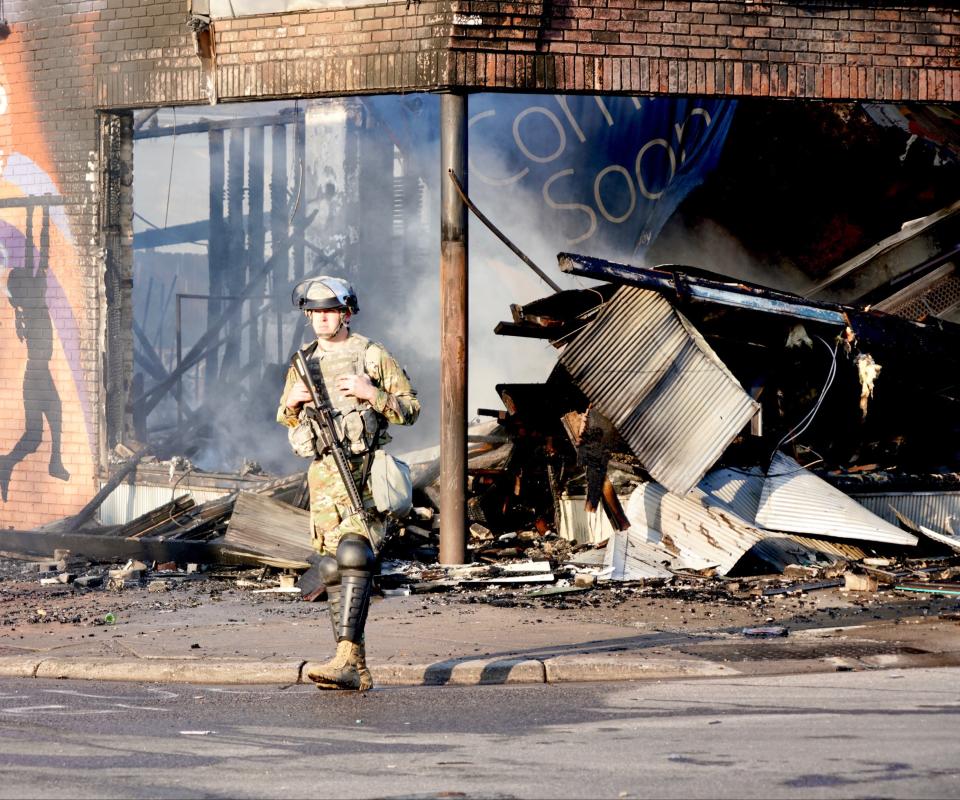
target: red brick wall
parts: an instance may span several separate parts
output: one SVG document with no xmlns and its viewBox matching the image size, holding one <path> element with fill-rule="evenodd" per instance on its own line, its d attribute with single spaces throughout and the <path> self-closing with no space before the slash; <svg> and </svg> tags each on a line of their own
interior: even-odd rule
<svg viewBox="0 0 960 800">
<path fill-rule="evenodd" d="M 98 340 L 99 300 L 96 205 L 93 179 L 96 175 L 97 120 L 92 108 L 93 66 L 89 59 L 92 46 L 80 29 L 90 27 L 96 2 L 61 4 L 40 0 L 6 1 L 4 10 L 10 23 L 9 33 L 0 43 L 0 110 L 0 220 L 3 249 L 0 276 L 0 430 L 0 526 L 27 527 L 72 513 L 90 498 L 93 487 L 98 431 L 98 372 L 102 353 Z M 27 206 L 38 194 L 62 198 L 50 206 L 47 226 L 42 206 L 34 206 L 29 224 Z M 71 25 L 63 25 L 62 10 L 69 5 Z"/>
<path fill-rule="evenodd" d="M 289 96 L 420 90 L 461 86 L 470 89 L 746 95 L 813 98 L 960 101 L 960 13 L 945 2 L 826 0 L 783 1 L 611 0 L 604 2 L 410 1 L 215 22 L 215 84 L 220 101 Z M 106 266 L 130 261 L 129 220 L 107 232 L 102 225 L 100 110 L 208 102 L 205 78 L 187 24 L 187 0 L 4 0 L 11 33 L 0 42 L 0 165 L 0 201 L 46 192 L 64 198 L 51 212 L 44 281 L 33 266 L 30 286 L 22 243 L 27 233 L 24 209 L 0 208 L 8 250 L 0 282 L 0 446 L 1 526 L 26 528 L 76 512 L 93 493 L 105 450 L 106 382 L 113 379 L 103 367 L 107 347 Z M 38 209 L 31 233 L 36 245 L 43 222 Z M 128 289 L 121 274 L 114 289 L 122 296 Z M 122 380 L 110 392 L 127 391 Z"/>
<path fill-rule="evenodd" d="M 291 95 L 420 90 L 454 86 L 523 90 L 743 95 L 777 97 L 943 101 L 960 100 L 960 13 L 946 2 L 890 4 L 888 0 L 825 0 L 750 2 L 679 0 L 611 0 L 604 2 L 499 2 L 472 0 L 451 3 L 409 2 L 215 21 L 216 77 L 219 100 Z M 95 26 L 97 55 L 98 104 L 109 108 L 204 100 L 201 74 L 179 4 L 140 1 L 148 17 L 100 20 Z M 101 16 L 130 10 L 121 8 Z"/>
<path fill-rule="evenodd" d="M 453 82 L 484 87 L 588 91 L 846 99 L 929 100 L 960 101 L 960 13 L 948 3 L 900 3 L 826 0 L 751 2 L 680 0 L 610 0 L 606 2 L 500 3 L 468 0 L 458 4 L 462 24 L 453 26 L 452 49 L 457 52 Z"/>
</svg>

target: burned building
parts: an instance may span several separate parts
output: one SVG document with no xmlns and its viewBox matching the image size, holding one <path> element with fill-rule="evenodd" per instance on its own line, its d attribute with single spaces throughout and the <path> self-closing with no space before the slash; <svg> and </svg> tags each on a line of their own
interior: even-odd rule
<svg viewBox="0 0 960 800">
<path fill-rule="evenodd" d="M 303 333 L 287 306 L 291 285 L 305 275 L 335 271 L 363 286 L 361 321 L 372 337 L 389 333 L 402 360 L 416 365 L 428 425 L 397 447 L 415 449 L 443 439 L 439 408 L 454 409 L 453 432 L 492 400 L 496 383 L 545 378 L 554 358 L 535 336 L 528 350 L 501 350 L 491 331 L 509 305 L 533 302 L 545 286 L 479 225 L 459 240 L 470 257 L 470 333 L 442 327 L 453 318 L 441 301 L 442 203 L 451 190 L 443 162 L 444 97 L 461 99 L 462 188 L 563 289 L 584 287 L 552 266 L 560 250 L 623 263 L 685 263 L 746 279 L 839 304 L 859 302 L 944 317 L 956 311 L 954 205 L 957 115 L 960 92 L 960 18 L 952 3 L 687 1 L 627 0 L 621 3 L 331 2 L 324 0 L 81 0 L 77 2 L 6 0 L 0 54 L 0 152 L 5 302 L 0 300 L 3 371 L 0 381 L 0 525 L 25 530 L 77 514 L 104 486 L 111 490 L 99 512 L 125 522 L 170 499 L 173 486 L 190 490 L 199 503 L 295 470 L 270 426 L 282 371 Z M 689 248 L 719 231 L 742 243 L 742 249 Z M 457 289 L 467 291 L 464 259 Z"/>
</svg>

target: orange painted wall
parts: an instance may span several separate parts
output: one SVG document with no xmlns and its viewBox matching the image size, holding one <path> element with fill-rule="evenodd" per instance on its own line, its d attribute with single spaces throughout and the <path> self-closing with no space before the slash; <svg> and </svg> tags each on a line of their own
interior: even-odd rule
<svg viewBox="0 0 960 800">
<path fill-rule="evenodd" d="M 63 193 L 31 92 L 31 76 L 18 58 L 18 39 L 15 31 L 0 47 L 0 526 L 26 529 L 77 512 L 94 492 L 96 410 L 82 373 L 81 336 L 86 313 L 76 243 L 65 202 L 32 207 L 32 226 L 28 225 L 26 202 L 45 195 L 57 197 Z"/>
</svg>

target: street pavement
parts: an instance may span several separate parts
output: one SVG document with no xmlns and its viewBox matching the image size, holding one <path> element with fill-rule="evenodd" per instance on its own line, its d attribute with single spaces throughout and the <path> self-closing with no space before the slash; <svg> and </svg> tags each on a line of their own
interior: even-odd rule
<svg viewBox="0 0 960 800">
<path fill-rule="evenodd" d="M 956 798 L 960 792 L 960 767 L 956 737 L 959 668 L 940 668 L 778 676 L 433 688 L 383 688 L 370 692 L 318 692 L 311 686 L 228 686 L 0 678 L 0 798 L 57 798 L 109 800 L 196 798 L 380 798 L 384 800 L 439 800 L 443 798 L 684 798 L 737 799 Z"/>
<path fill-rule="evenodd" d="M 828 627 L 788 626 L 786 636 L 749 636 L 740 625 L 690 630 L 662 630 L 638 619 L 634 627 L 557 615 L 535 608 L 478 603 L 453 606 L 415 595 L 374 598 L 367 629 L 368 660 L 376 686 L 479 685 L 714 678 L 960 665 L 960 624 L 951 619 L 919 615 Z M 333 650 L 333 637 L 325 603 L 305 603 L 274 595 L 253 606 L 219 601 L 216 595 L 166 608 L 143 590 L 115 616 L 115 622 L 63 621 L 62 613 L 54 621 L 0 627 L 0 676 L 210 684 L 262 684 L 291 685 L 301 683 L 309 662 L 327 659 Z"/>
</svg>

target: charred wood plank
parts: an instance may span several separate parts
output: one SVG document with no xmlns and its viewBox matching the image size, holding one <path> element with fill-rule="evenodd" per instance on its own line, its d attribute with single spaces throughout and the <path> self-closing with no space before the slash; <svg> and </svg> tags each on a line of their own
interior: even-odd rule
<svg viewBox="0 0 960 800">
<path fill-rule="evenodd" d="M 834 304 L 804 299 L 796 295 L 750 284 L 716 275 L 710 278 L 700 277 L 694 268 L 672 269 L 668 267 L 652 269 L 620 264 L 592 257 L 561 252 L 558 256 L 561 271 L 576 275 L 606 280 L 652 290 L 679 301 L 698 301 L 725 305 L 817 322 L 842 328 L 849 323 L 847 313 L 850 309 Z"/>
<path fill-rule="evenodd" d="M 310 515 L 307 511 L 262 495 L 246 492 L 240 492 L 227 527 L 224 543 L 230 547 L 289 561 L 303 561 L 314 552 L 310 531 Z"/>
<path fill-rule="evenodd" d="M 177 531 L 166 536 L 167 540 L 196 540 L 211 537 L 222 533 L 222 528 L 226 525 L 233 510 L 236 497 L 235 492 L 223 497 L 217 498 L 195 507 L 189 512 L 190 518 L 189 522 L 175 522 L 180 527 Z"/>
<path fill-rule="evenodd" d="M 78 529 L 94 516 L 97 510 L 107 498 L 131 472 L 135 471 L 141 459 L 148 455 L 152 452 L 152 445 L 147 445 L 122 464 L 94 496 L 77 514 L 63 520 L 50 530 L 57 530 Z"/>
<path fill-rule="evenodd" d="M 497 335 L 510 336 L 526 338 L 546 339 L 546 340 L 558 338 L 562 335 L 562 329 L 560 330 L 556 327 L 543 327 L 535 324 L 522 322 L 520 323 L 501 321 L 495 327 L 493 332 Z"/>
<path fill-rule="evenodd" d="M 143 561 L 190 563 L 259 564 L 256 560 L 237 554 L 232 554 L 220 544 L 204 542 L 180 541 L 147 537 L 139 539 L 127 539 L 75 532 L 42 532 L 15 530 L 0 530 L 0 550 L 36 558 L 46 558 L 56 549 L 68 549 L 72 556 L 84 557 L 94 561 L 109 561 L 133 558 Z"/>
</svg>

